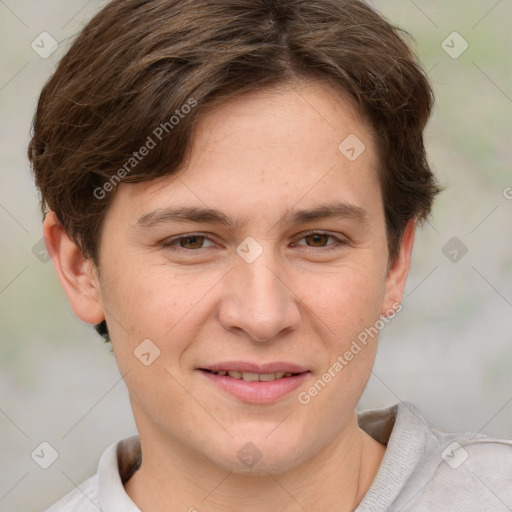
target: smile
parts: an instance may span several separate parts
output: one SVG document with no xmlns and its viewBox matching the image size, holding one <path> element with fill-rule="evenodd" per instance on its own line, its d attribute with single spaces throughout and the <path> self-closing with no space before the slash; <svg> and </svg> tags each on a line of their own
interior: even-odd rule
<svg viewBox="0 0 512 512">
<path fill-rule="evenodd" d="M 299 373 L 278 371 L 269 372 L 267 368 L 261 369 L 268 371 L 262 372 L 220 369 L 218 368 L 212 369 L 198 368 L 198 373 L 207 378 L 214 389 L 218 389 L 222 394 L 226 394 L 239 401 L 252 404 L 269 404 L 274 403 L 290 395 L 306 382 L 311 374 L 308 370 Z M 285 368 L 289 370 L 297 370 L 300 368 Z"/>
<path fill-rule="evenodd" d="M 228 376 L 234 379 L 248 381 L 258 381 L 267 382 L 276 380 L 284 378 L 288 378 L 298 374 L 296 373 L 286 372 L 264 373 L 246 372 L 227 370 L 212 371 L 210 370 L 204 370 L 220 376 Z"/>
</svg>

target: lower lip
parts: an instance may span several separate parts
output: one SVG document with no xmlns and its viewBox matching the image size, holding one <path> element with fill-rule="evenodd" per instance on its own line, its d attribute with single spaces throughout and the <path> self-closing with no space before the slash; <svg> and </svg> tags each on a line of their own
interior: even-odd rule
<svg viewBox="0 0 512 512">
<path fill-rule="evenodd" d="M 306 372 L 293 376 L 272 381 L 246 381 L 226 376 L 222 376 L 202 370 L 198 371 L 211 381 L 215 385 L 226 392 L 247 403 L 266 404 L 277 401 L 296 389 L 303 383 L 311 372 Z"/>
</svg>

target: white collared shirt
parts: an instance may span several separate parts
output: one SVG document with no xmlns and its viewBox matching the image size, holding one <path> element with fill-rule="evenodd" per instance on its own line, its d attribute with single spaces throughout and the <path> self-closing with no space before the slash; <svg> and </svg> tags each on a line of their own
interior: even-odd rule
<svg viewBox="0 0 512 512">
<path fill-rule="evenodd" d="M 388 446 L 375 479 L 355 512 L 512 512 L 512 440 L 495 439 L 484 435 L 467 433 L 447 434 L 431 427 L 411 403 L 403 402 L 387 409 L 366 412 L 358 415 L 359 426 L 376 440 Z M 100 459 L 97 473 L 52 506 L 45 512 L 141 512 L 126 493 L 123 485 L 132 475 L 140 463 L 140 444 L 138 435 L 121 440 L 110 446 Z"/>
</svg>

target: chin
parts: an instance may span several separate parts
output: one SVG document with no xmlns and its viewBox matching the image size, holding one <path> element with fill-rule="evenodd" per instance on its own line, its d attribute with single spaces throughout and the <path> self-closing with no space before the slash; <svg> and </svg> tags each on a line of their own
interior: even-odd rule
<svg viewBox="0 0 512 512">
<path fill-rule="evenodd" d="M 271 474 L 276 475 L 290 471 L 302 463 L 305 457 L 304 444 L 300 442 L 290 443 L 290 436 L 285 440 L 277 436 L 273 439 L 261 435 L 250 438 L 246 436 L 242 439 L 235 441 L 222 455 L 211 458 L 219 465 L 231 472 L 242 475 L 267 476 Z"/>
</svg>

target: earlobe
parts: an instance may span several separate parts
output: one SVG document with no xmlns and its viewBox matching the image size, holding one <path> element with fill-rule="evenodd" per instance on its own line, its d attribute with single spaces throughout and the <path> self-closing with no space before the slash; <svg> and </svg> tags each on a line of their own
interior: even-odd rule
<svg viewBox="0 0 512 512">
<path fill-rule="evenodd" d="M 389 269 L 386 281 L 385 296 L 382 307 L 381 315 L 388 316 L 391 311 L 396 311 L 399 306 L 402 302 L 403 294 L 410 266 L 416 227 L 416 221 L 410 220 L 405 228 L 400 247 L 397 257 Z"/>
<path fill-rule="evenodd" d="M 74 312 L 80 320 L 90 324 L 97 324 L 105 319 L 101 303 L 101 296 L 95 266 L 90 258 L 85 258 L 79 248 L 69 236 L 59 221 L 55 213 L 51 211 L 46 214 L 43 226 L 43 230 L 46 247 L 54 265 L 60 282 L 66 294 Z"/>
</svg>

